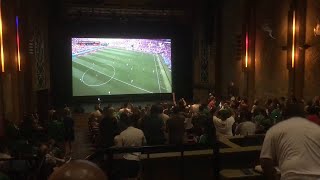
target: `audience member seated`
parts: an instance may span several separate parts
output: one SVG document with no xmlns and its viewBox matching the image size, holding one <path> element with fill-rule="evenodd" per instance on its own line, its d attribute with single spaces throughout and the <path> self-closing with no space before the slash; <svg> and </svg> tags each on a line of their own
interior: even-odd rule
<svg viewBox="0 0 320 180">
<path fill-rule="evenodd" d="M 119 113 L 123 113 L 124 112 L 130 114 L 132 114 L 132 105 L 129 103 L 125 103 L 123 107 L 119 110 Z"/>
<path fill-rule="evenodd" d="M 319 115 L 320 111 L 320 107 L 316 106 L 310 106 L 308 107 L 307 108 L 307 114 L 306 119 L 308 119 L 308 120 L 317 124 L 320 125 L 320 120 Z"/>
<path fill-rule="evenodd" d="M 22 138 L 19 127 L 12 121 L 5 119 L 5 124 L 4 122 L 5 129 L 5 133 L 6 137 L 12 141 L 16 141 L 21 139 Z"/>
<path fill-rule="evenodd" d="M 282 109 L 280 109 L 280 104 L 278 104 L 276 108 L 272 110 L 272 111 L 269 116 L 271 120 L 273 123 L 274 124 L 275 124 L 283 120 L 282 113 Z"/>
<path fill-rule="evenodd" d="M 222 109 L 217 112 L 217 115 L 213 116 L 213 122 L 215 126 L 217 135 L 231 136 L 233 135 L 232 131 L 235 120 L 231 113 L 229 109 Z"/>
<path fill-rule="evenodd" d="M 137 129 L 142 129 L 142 122 L 141 113 L 141 109 L 138 107 L 132 107 L 132 112 L 131 116 L 132 120 L 134 123 L 134 127 L 139 128 Z"/>
<path fill-rule="evenodd" d="M 181 111 L 181 109 L 177 107 L 174 107 L 172 111 L 173 111 L 171 116 L 170 117 L 167 121 L 168 142 L 170 144 L 183 144 L 185 141 L 185 117 Z"/>
<path fill-rule="evenodd" d="M 90 120 L 95 122 L 98 123 L 100 122 L 102 115 L 101 111 L 102 113 L 102 111 L 99 104 L 98 104 L 94 106 L 94 111 L 90 114 L 89 119 Z"/>
<path fill-rule="evenodd" d="M 64 129 L 65 127 L 64 131 L 65 137 L 64 136 L 65 144 L 65 150 L 66 154 L 71 154 L 72 152 L 72 142 L 73 142 L 75 138 L 74 129 L 74 121 L 71 116 L 71 112 L 69 108 L 67 107 L 65 108 L 64 109 L 64 115 L 63 119 Z"/>
<path fill-rule="evenodd" d="M 131 118 L 130 117 L 127 113 L 121 113 L 120 116 L 120 121 L 124 122 L 124 124 L 128 127 L 123 131 L 119 135 L 115 137 L 116 146 L 119 147 L 137 147 L 142 146 L 146 143 L 146 139 L 142 130 L 133 127 L 133 123 Z M 135 153 L 129 153 L 125 154 L 116 161 L 115 168 L 115 172 L 113 172 L 113 176 L 115 176 L 110 179 L 136 178 L 137 178 L 140 170 L 140 162 L 139 164 L 141 153 L 137 152 L 133 152 Z"/>
<path fill-rule="evenodd" d="M 30 143 L 36 143 L 45 139 L 44 128 L 39 125 L 37 117 L 36 117 L 32 114 L 25 114 L 22 123 L 20 124 L 20 128 L 21 136 Z"/>
<path fill-rule="evenodd" d="M 9 155 L 9 150 L 5 142 L 3 141 L 1 141 L 0 144 L 0 159 L 8 159 L 12 158 L 10 154 Z M 0 161 L 0 172 L 7 172 L 9 168 L 9 166 L 8 161 Z"/>
<path fill-rule="evenodd" d="M 51 120 L 48 125 L 48 131 L 47 129 L 49 139 L 53 139 L 56 143 L 61 144 L 64 142 L 65 134 L 65 128 L 63 122 L 60 120 L 59 119 L 56 112 L 53 112 L 50 119 L 52 119 Z"/>
<path fill-rule="evenodd" d="M 286 120 L 275 125 L 269 129 L 265 137 L 260 156 L 262 168 L 267 179 L 275 179 L 276 175 L 275 165 L 280 167 L 281 179 L 285 180 L 294 179 L 305 180 L 303 179 L 313 180 L 320 179 L 320 161 L 319 163 L 320 155 L 320 127 L 316 124 L 304 118 L 304 114 L 303 105 L 298 103 L 291 103 L 287 105 L 284 113 Z"/>
<path fill-rule="evenodd" d="M 251 116 L 250 112 L 246 110 L 247 111 L 244 111 L 240 112 L 240 122 L 237 126 L 235 130 L 235 135 L 240 135 L 244 136 L 249 135 L 254 135 L 256 131 L 256 124 L 251 121 Z"/>
<path fill-rule="evenodd" d="M 58 162 L 63 162 L 63 160 L 55 156 L 55 151 L 54 149 L 50 149 L 50 145 L 42 144 L 39 149 L 40 166 L 39 173 L 39 178 L 42 179 L 47 179 L 49 176 L 54 170 L 54 169 L 58 164 Z"/>
<path fill-rule="evenodd" d="M 216 130 L 214 124 L 211 118 L 212 117 L 207 117 L 205 121 L 203 121 L 202 133 L 199 138 L 198 143 L 205 145 L 216 146 L 217 138 L 216 133 L 217 135 Z"/>
<path fill-rule="evenodd" d="M 161 112 L 159 115 L 161 120 L 164 122 L 164 123 L 166 127 L 166 123 L 169 118 L 170 118 L 168 114 L 165 113 L 165 110 L 163 106 L 164 105 L 160 106 L 159 107 L 159 112 Z"/>
<path fill-rule="evenodd" d="M 104 108 L 103 113 L 103 117 L 99 125 L 100 135 L 100 145 L 103 147 L 110 147 L 114 145 L 114 138 L 119 132 L 117 124 L 117 120 L 115 116 L 114 115 L 114 109 L 111 107 L 107 108 Z"/>
<path fill-rule="evenodd" d="M 210 112 L 214 112 L 216 108 L 216 101 L 215 97 L 211 95 L 211 97 L 210 95 L 208 102 L 209 100 L 208 104 L 208 108 Z"/>
<path fill-rule="evenodd" d="M 196 136 L 199 137 L 203 134 L 203 132 L 208 120 L 212 121 L 211 120 L 211 117 L 208 116 L 208 114 L 206 114 L 205 109 L 207 108 L 205 104 L 204 106 L 203 104 L 199 106 L 199 112 L 193 115 L 192 117 L 193 131 Z"/>
<path fill-rule="evenodd" d="M 150 115 L 145 118 L 143 123 L 144 123 L 143 127 L 143 131 L 146 137 L 146 139 L 148 143 L 148 145 L 160 145 L 165 143 L 165 133 L 164 135 L 165 128 L 165 124 L 163 120 L 161 119 L 160 115 L 162 112 L 162 108 L 160 108 L 160 105 L 152 105 L 150 112 Z"/>
<path fill-rule="evenodd" d="M 190 108 L 190 112 L 193 114 L 195 114 L 199 113 L 199 108 L 201 105 L 199 100 L 195 100 L 194 103 L 195 104 L 192 104 Z"/>
<path fill-rule="evenodd" d="M 251 112 L 254 116 L 254 114 L 256 111 L 260 106 L 260 101 L 257 99 L 255 99 L 253 105 L 251 109 Z"/>
<path fill-rule="evenodd" d="M 32 139 L 33 129 L 33 123 L 32 119 L 30 115 L 25 114 L 22 122 L 20 126 L 20 130 L 21 134 L 25 139 L 30 141 Z"/>
</svg>

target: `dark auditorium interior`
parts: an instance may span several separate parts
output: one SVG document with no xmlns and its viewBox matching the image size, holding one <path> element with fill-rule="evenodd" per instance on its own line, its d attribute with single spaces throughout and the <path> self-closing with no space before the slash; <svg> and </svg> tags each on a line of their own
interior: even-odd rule
<svg viewBox="0 0 320 180">
<path fill-rule="evenodd" d="M 80 0 L 0 0 L 0 180 L 72 180 L 77 179 L 98 180 L 199 180 L 220 179 L 224 180 L 291 179 L 320 179 L 320 0 Z M 155 66 L 150 69 L 145 65 L 144 60 Z M 97 91 L 106 87 L 105 94 Z M 154 86 L 160 92 L 151 90 Z M 85 94 L 89 91 L 97 95 Z"/>
</svg>

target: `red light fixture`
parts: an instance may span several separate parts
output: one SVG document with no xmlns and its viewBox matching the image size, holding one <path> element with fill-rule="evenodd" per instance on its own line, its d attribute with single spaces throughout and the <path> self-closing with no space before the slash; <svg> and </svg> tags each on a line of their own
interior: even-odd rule
<svg viewBox="0 0 320 180">
<path fill-rule="evenodd" d="M 249 45 L 249 41 L 248 32 L 246 32 L 245 41 L 245 68 L 248 68 L 248 55 Z"/>
<path fill-rule="evenodd" d="M 1 72 L 5 72 L 5 62 L 4 55 L 3 40 L 3 28 L 2 13 L 2 0 L 0 0 L 0 47 L 1 45 L 0 50 L 1 66 Z"/>
<path fill-rule="evenodd" d="M 21 71 L 21 64 L 20 49 L 20 43 L 19 28 L 19 18 L 20 17 L 16 16 L 16 35 L 17 51 L 17 58 L 18 70 Z"/>
<path fill-rule="evenodd" d="M 291 67 L 294 68 L 295 66 L 295 36 L 296 26 L 296 22 L 295 11 L 293 11 L 293 16 L 292 31 L 292 45 L 291 60 Z"/>
</svg>

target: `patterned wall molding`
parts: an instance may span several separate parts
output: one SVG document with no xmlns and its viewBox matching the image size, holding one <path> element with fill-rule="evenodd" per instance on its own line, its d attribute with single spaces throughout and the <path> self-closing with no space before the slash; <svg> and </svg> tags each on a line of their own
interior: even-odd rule
<svg viewBox="0 0 320 180">
<path fill-rule="evenodd" d="M 31 38 L 29 41 L 29 54 L 33 56 L 34 58 L 33 66 L 34 72 L 33 78 L 35 82 L 34 83 L 34 90 L 38 91 L 39 90 L 47 89 L 49 85 L 48 80 L 48 75 L 47 69 L 48 71 L 47 65 L 49 64 L 47 56 L 45 50 L 45 36 L 43 32 L 41 31 L 39 27 L 35 27 L 32 34 Z"/>
</svg>

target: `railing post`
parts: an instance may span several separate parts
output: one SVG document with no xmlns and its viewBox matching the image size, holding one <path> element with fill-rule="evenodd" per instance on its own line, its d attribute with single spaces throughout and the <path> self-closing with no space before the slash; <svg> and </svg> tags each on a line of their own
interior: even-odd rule
<svg viewBox="0 0 320 180">
<path fill-rule="evenodd" d="M 181 180 L 184 180 L 184 150 L 183 145 L 179 148 L 181 148 L 180 153 L 181 151 L 180 164 L 180 176 Z"/>
<path fill-rule="evenodd" d="M 112 178 L 114 174 L 113 171 L 113 165 L 112 167 L 113 163 L 113 153 L 109 148 L 107 153 L 108 157 L 108 160 L 107 164 L 108 168 L 107 171 L 108 177 Z"/>
</svg>

